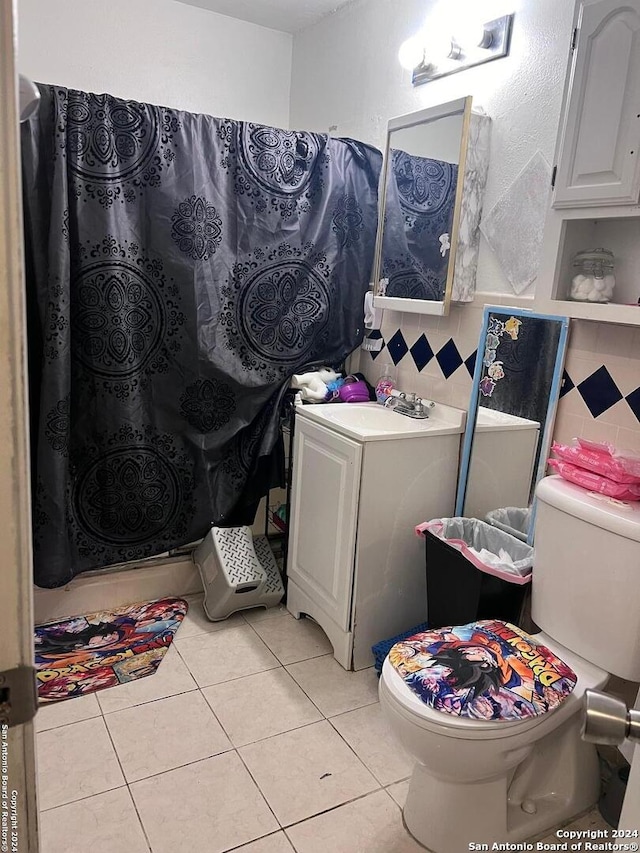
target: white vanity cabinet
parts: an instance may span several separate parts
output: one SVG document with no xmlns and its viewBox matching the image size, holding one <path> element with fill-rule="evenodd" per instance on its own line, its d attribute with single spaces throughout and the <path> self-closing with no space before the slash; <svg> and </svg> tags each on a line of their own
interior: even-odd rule
<svg viewBox="0 0 640 853">
<path fill-rule="evenodd" d="M 363 448 L 360 444 L 314 423 L 308 419 L 301 417 L 297 420 L 292 488 L 292 520 L 289 549 L 289 582 L 294 581 L 304 593 L 314 600 L 329 620 L 343 631 L 347 631 L 351 620 L 351 591 L 353 580 L 352 566 L 355 551 Z"/>
<path fill-rule="evenodd" d="M 438 404 L 429 420 L 419 422 L 373 404 L 332 404 L 299 407 L 296 412 L 288 564 L 287 607 L 294 616 L 309 615 L 321 626 L 332 643 L 336 660 L 346 669 L 360 669 L 373 665 L 372 645 L 424 622 L 427 614 L 424 542 L 415 535 L 414 527 L 425 520 L 453 515 L 460 443 L 466 413 Z"/>
<path fill-rule="evenodd" d="M 555 208 L 637 204 L 640 196 L 640 0 L 598 0 L 582 4 L 574 34 L 573 63 L 565 96 L 565 111 L 558 155 L 553 204 Z"/>
</svg>

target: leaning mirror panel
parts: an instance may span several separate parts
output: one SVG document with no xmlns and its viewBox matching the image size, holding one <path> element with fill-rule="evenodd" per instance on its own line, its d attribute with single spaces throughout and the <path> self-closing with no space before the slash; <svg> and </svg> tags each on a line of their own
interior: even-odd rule
<svg viewBox="0 0 640 853">
<path fill-rule="evenodd" d="M 469 301 L 473 299 L 479 240 L 479 224 L 488 167 L 490 118 L 472 110 L 472 99 L 468 97 L 391 120 L 388 129 L 374 278 L 376 306 L 421 313 L 446 314 L 451 301 Z"/>
<path fill-rule="evenodd" d="M 560 392 L 569 321 L 566 317 L 538 314 L 523 310 L 487 306 L 484 311 L 463 449 L 456 508 L 456 515 L 486 520 L 521 539 L 531 541 L 532 519 L 531 507 L 536 483 L 544 474 L 552 436 L 553 422 Z"/>
</svg>

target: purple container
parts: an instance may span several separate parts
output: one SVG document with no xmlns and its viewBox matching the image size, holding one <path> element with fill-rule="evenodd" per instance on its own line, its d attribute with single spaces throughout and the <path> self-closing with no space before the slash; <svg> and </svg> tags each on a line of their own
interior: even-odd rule
<svg viewBox="0 0 640 853">
<path fill-rule="evenodd" d="M 343 402 L 369 402 L 370 398 L 368 389 L 365 382 L 361 380 L 359 381 L 341 386 L 338 392 L 339 399 Z"/>
</svg>

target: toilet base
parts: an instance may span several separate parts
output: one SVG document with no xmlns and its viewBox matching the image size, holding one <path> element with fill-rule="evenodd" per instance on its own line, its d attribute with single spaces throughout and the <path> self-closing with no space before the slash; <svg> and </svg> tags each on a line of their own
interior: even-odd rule
<svg viewBox="0 0 640 853">
<path fill-rule="evenodd" d="M 404 810 L 404 818 L 407 829 L 418 842 L 434 853 L 469 850 L 471 843 L 517 842 L 539 836 L 587 810 L 597 802 L 600 788 L 599 765 L 595 747 L 580 740 L 580 716 L 575 714 L 556 730 L 532 745 L 527 757 L 503 776 L 467 783 L 448 781 L 433 775 L 420 762 L 415 766 Z"/>
</svg>

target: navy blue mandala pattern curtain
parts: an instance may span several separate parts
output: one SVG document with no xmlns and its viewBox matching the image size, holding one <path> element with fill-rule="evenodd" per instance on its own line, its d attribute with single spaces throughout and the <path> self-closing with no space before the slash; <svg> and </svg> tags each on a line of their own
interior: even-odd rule
<svg viewBox="0 0 640 853">
<path fill-rule="evenodd" d="M 252 479 L 278 440 L 278 408 L 290 376 L 311 362 L 340 362 L 362 339 L 363 295 L 369 284 L 375 237 L 380 153 L 359 143 L 204 116 L 51 86 L 43 86 L 40 112 L 22 128 L 34 486 L 34 535 L 36 584 L 55 588 L 88 569 L 158 554 L 202 536 L 213 522 L 223 523 L 251 491 Z"/>
<path fill-rule="evenodd" d="M 431 300 L 442 300 L 445 294 L 457 183 L 458 168 L 455 164 L 409 154 L 399 149 L 392 150 L 388 173 L 385 208 L 386 213 L 383 244 L 382 277 L 387 279 L 386 296 Z"/>
</svg>

